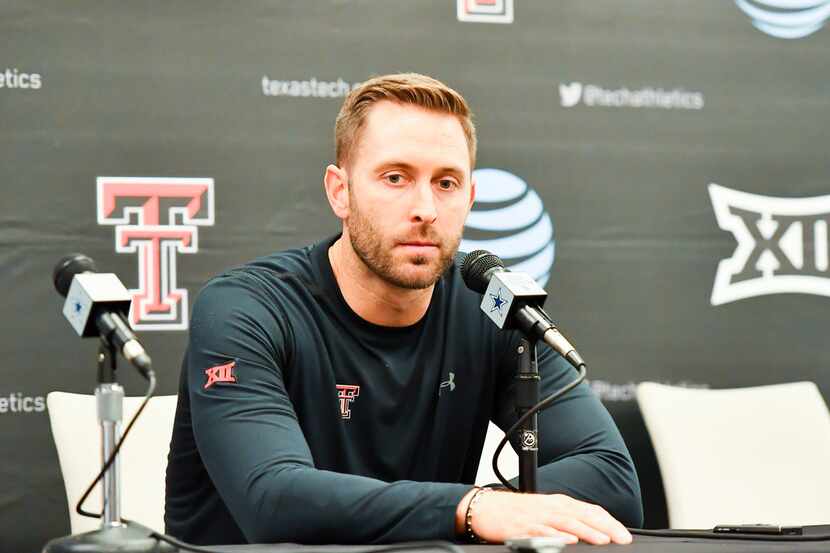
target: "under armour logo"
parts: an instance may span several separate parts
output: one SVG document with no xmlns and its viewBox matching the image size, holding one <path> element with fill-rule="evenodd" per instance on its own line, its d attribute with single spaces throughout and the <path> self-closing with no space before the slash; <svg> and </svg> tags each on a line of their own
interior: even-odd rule
<svg viewBox="0 0 830 553">
<path fill-rule="evenodd" d="M 336 386 L 340 409 L 342 419 L 350 419 L 351 416 L 350 405 L 359 395 L 360 389 L 360 385 L 345 385 L 337 384 Z"/>
<path fill-rule="evenodd" d="M 828 225 L 830 221 L 830 195 L 805 198 L 785 198 L 757 195 L 726 188 L 713 183 L 709 185 L 709 192 L 719 227 L 733 234 L 738 244 L 731 258 L 719 262 L 710 304 L 718 305 L 761 295 L 784 293 L 803 293 L 830 296 L 830 275 L 828 271 Z"/>
<path fill-rule="evenodd" d="M 454 382 L 455 372 L 449 372 L 449 380 L 440 382 L 439 391 L 439 397 L 443 391 L 446 387 L 451 393 L 455 389 L 456 385 Z"/>
<path fill-rule="evenodd" d="M 236 383 L 237 381 L 233 371 L 235 365 L 235 361 L 231 361 L 231 362 L 221 365 L 205 369 L 207 380 L 204 385 L 204 389 L 207 389 L 217 383 Z"/>
</svg>

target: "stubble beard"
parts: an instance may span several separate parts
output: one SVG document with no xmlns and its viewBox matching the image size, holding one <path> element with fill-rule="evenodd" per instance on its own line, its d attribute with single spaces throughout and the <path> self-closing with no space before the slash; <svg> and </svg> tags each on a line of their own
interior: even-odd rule
<svg viewBox="0 0 830 553">
<path fill-rule="evenodd" d="M 437 282 L 450 265 L 461 241 L 461 233 L 450 238 L 448 242 L 439 239 L 431 233 L 429 227 L 425 225 L 421 227 L 422 231 L 418 237 L 405 237 L 409 239 L 419 239 L 437 243 L 439 247 L 439 255 L 431 270 L 424 272 L 407 271 L 403 265 L 412 265 L 422 267 L 430 265 L 430 259 L 424 256 L 409 257 L 406 261 L 396 263 L 392 253 L 395 243 L 385 245 L 381 234 L 369 218 L 363 215 L 352 195 L 350 203 L 351 211 L 347 221 L 350 241 L 353 249 L 362 262 L 376 275 L 386 282 L 403 289 L 425 289 Z"/>
</svg>

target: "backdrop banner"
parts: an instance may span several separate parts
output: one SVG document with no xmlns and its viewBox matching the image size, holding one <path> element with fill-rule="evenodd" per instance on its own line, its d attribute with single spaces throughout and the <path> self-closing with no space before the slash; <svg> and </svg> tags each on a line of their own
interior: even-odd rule
<svg viewBox="0 0 830 553">
<path fill-rule="evenodd" d="M 61 314 L 62 302 L 51 282 L 52 267 L 66 253 L 81 252 L 96 260 L 99 270 L 116 273 L 134 296 L 131 321 L 154 360 L 161 394 L 175 394 L 193 299 L 210 275 L 273 251 L 300 246 L 337 232 L 339 226 L 322 193 L 323 170 L 334 157 L 333 124 L 343 98 L 354 86 L 373 75 L 409 70 L 429 74 L 462 91 L 475 113 L 479 135 L 478 198 L 464 232 L 464 248 L 483 246 L 537 278 L 549 292 L 548 311 L 585 356 L 592 386 L 617 420 L 639 467 L 649 528 L 668 526 L 658 467 L 634 397 L 636 384 L 646 380 L 693 387 L 735 387 L 810 379 L 830 393 L 828 326 L 830 321 L 828 127 L 830 116 L 830 30 L 822 27 L 830 9 L 772 8 L 773 2 L 710 0 L 439 0 L 400 3 L 380 0 L 130 2 L 5 0 L 0 7 L 0 308 L 0 375 L 0 551 L 38 551 L 48 539 L 69 533 L 68 510 L 44 398 L 52 390 L 91 393 L 95 387 L 96 340 L 79 340 Z M 129 396 L 144 393 L 144 381 L 124 364 L 118 374 Z"/>
</svg>

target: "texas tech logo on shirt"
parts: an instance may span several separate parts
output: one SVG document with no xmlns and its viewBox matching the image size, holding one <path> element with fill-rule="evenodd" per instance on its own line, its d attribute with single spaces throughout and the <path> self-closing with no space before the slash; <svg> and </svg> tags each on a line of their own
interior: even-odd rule
<svg viewBox="0 0 830 553">
<path fill-rule="evenodd" d="M 134 328 L 140 330 L 185 330 L 188 324 L 188 290 L 177 287 L 177 253 L 196 253 L 198 249 L 198 226 L 212 226 L 214 222 L 213 178 L 202 178 L 97 177 L 97 215 L 98 225 L 115 225 L 115 248 L 117 253 L 138 253 L 138 288 L 131 290 L 133 297 L 130 320 Z"/>
<path fill-rule="evenodd" d="M 350 404 L 359 396 L 360 386 L 358 385 L 346 385 L 336 384 L 337 394 L 339 401 L 340 411 L 342 419 L 350 419 L 351 415 Z"/>
<path fill-rule="evenodd" d="M 738 244 L 731 258 L 719 262 L 710 304 L 717 305 L 762 295 L 784 293 L 800 293 L 830 296 L 830 275 L 828 271 L 828 223 L 830 219 L 830 195 L 802 198 L 785 198 L 757 195 L 730 189 L 713 183 L 709 185 L 709 192 L 719 227 L 733 234 Z"/>
</svg>

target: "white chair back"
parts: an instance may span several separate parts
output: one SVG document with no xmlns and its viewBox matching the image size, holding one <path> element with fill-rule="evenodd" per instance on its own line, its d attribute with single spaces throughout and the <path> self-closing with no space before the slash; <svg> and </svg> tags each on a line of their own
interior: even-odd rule
<svg viewBox="0 0 830 553">
<path fill-rule="evenodd" d="M 654 447 L 665 489 L 671 528 L 711 528 L 718 524 L 745 524 L 764 523 L 798 525 L 830 523 L 830 414 L 817 386 L 810 381 L 748 388 L 715 390 L 678 388 L 645 381 L 638 386 L 637 398 Z"/>
<path fill-rule="evenodd" d="M 492 457 L 499 443 L 504 436 L 504 432 L 497 426 L 490 421 L 475 481 L 475 485 L 482 486 L 499 482 L 492 468 Z M 499 469 L 503 476 L 509 480 L 518 476 L 519 472 L 519 465 L 518 456 L 509 441 L 503 449 L 499 458 L 498 465 Z"/>
<path fill-rule="evenodd" d="M 172 395 L 152 398 L 129 434 L 119 454 L 121 482 L 121 513 L 123 518 L 134 520 L 158 531 L 164 531 L 164 500 L 166 467 L 177 397 Z M 47 404 L 52 431 L 56 445 L 69 508 L 71 531 L 74 534 L 100 528 L 100 520 L 81 516 L 75 512 L 75 505 L 102 466 L 101 451 L 101 434 L 96 411 L 96 399 L 94 395 L 52 392 L 47 395 Z M 122 432 L 142 401 L 141 397 L 126 397 L 124 401 Z M 86 511 L 101 512 L 100 483 L 85 504 Z"/>
</svg>

